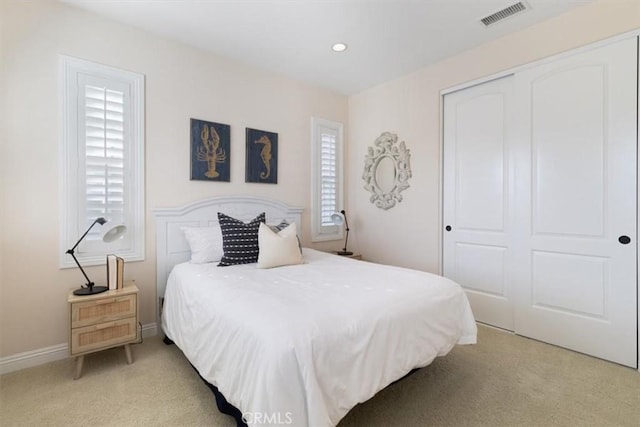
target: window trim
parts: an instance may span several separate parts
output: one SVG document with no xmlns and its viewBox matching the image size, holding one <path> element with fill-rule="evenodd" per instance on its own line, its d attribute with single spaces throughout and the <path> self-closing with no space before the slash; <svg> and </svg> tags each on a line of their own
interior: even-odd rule
<svg viewBox="0 0 640 427">
<path fill-rule="evenodd" d="M 322 226 L 321 211 L 320 207 L 321 201 L 320 184 L 321 186 L 321 157 L 320 153 L 321 141 L 319 137 L 320 128 L 325 127 L 335 130 L 337 135 L 336 152 L 337 161 L 336 168 L 336 195 L 337 211 L 344 209 L 344 157 L 343 124 L 341 123 L 320 118 L 311 117 L 311 169 L 312 173 L 311 186 L 311 242 L 318 242 L 344 239 L 344 227 L 332 226 Z"/>
<path fill-rule="evenodd" d="M 118 81 L 128 85 L 130 90 L 131 128 L 131 142 L 133 146 L 131 151 L 130 170 L 126 171 L 133 193 L 129 199 L 131 212 L 132 223 L 127 225 L 127 233 L 131 238 L 131 245 L 129 249 L 116 252 L 127 261 L 141 261 L 145 259 L 144 146 L 145 137 L 144 106 L 144 75 L 64 55 L 59 55 L 60 81 L 59 88 L 61 123 L 59 162 L 59 198 L 60 206 L 59 229 L 60 233 L 59 244 L 59 268 L 77 267 L 72 258 L 65 251 L 74 245 L 80 236 L 78 222 L 82 220 L 78 215 L 78 204 L 81 197 L 77 184 L 79 155 L 78 146 L 79 142 L 77 133 L 78 123 L 78 93 L 77 78 L 80 73 L 92 74 L 98 77 Z M 99 251 L 92 254 L 84 254 L 76 252 L 76 256 L 83 266 L 101 265 L 105 263 L 105 251 Z"/>
</svg>

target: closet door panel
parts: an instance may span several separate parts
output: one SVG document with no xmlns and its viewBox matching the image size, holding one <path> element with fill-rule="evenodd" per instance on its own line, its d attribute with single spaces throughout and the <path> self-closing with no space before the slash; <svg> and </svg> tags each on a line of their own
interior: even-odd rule
<svg viewBox="0 0 640 427">
<path fill-rule="evenodd" d="M 532 251 L 532 304 L 537 308 L 565 312 L 571 315 L 579 315 L 597 319 L 604 319 L 606 315 L 605 297 L 608 285 L 607 270 L 610 266 L 608 258 L 539 251 Z"/>
<path fill-rule="evenodd" d="M 516 213 L 515 298 L 515 329 L 516 333 L 630 366 L 636 366 L 637 339 L 636 334 L 636 204 L 637 40 L 629 39 L 529 69 L 515 75 L 517 147 Z M 629 244 L 623 244 L 617 240 L 623 235 L 630 237 Z"/>
<path fill-rule="evenodd" d="M 605 130 L 607 118 L 605 113 L 606 83 L 606 68 L 600 64 L 559 70 L 531 81 L 531 146 L 533 171 L 533 216 L 534 234 L 552 234 L 602 238 L 604 234 L 605 217 L 606 169 L 606 145 Z"/>
<path fill-rule="evenodd" d="M 493 246 L 485 244 L 473 244 L 458 242 L 455 247 L 455 264 L 456 280 L 464 284 L 465 288 L 473 293 L 491 295 L 500 299 L 504 298 L 508 293 L 506 289 L 505 274 L 506 267 L 505 262 L 506 252 L 506 248 L 502 246 Z"/>
<path fill-rule="evenodd" d="M 444 128 L 444 195 L 443 214 L 445 226 L 444 237 L 443 274 L 464 286 L 475 316 L 478 321 L 513 330 L 513 304 L 511 299 L 510 272 L 510 220 L 509 194 L 512 189 L 511 179 L 512 169 L 509 157 L 509 131 L 512 78 L 508 77 L 444 96 L 445 119 Z"/>
<path fill-rule="evenodd" d="M 455 221 L 457 230 L 478 231 L 504 231 L 505 169 L 504 153 L 505 145 L 504 137 L 505 119 L 504 111 L 505 105 L 504 93 L 488 93 L 460 102 L 456 105 L 456 125 L 455 129 L 456 149 L 455 179 L 457 192 L 456 197 Z"/>
</svg>

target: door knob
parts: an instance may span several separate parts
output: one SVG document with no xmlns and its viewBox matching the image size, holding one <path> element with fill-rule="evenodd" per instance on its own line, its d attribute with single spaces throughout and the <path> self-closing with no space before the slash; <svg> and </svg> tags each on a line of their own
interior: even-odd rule
<svg viewBox="0 0 640 427">
<path fill-rule="evenodd" d="M 449 225 L 448 225 L 445 227 L 446 231 L 451 231 L 452 227 Z"/>
<path fill-rule="evenodd" d="M 631 240 L 629 236 L 623 235 L 619 237 L 618 240 L 621 244 L 626 244 L 630 243 Z"/>
</svg>

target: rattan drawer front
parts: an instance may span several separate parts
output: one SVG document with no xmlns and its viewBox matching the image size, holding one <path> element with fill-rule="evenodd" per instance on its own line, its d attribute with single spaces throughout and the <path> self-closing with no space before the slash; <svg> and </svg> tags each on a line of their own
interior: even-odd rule
<svg viewBox="0 0 640 427">
<path fill-rule="evenodd" d="M 135 316 L 136 312 L 136 294 L 131 294 L 118 297 L 106 298 L 93 301 L 81 302 L 73 303 L 71 317 L 72 328 L 75 328 L 92 324 L 105 322 L 111 320 L 115 320 L 130 316 Z"/>
<path fill-rule="evenodd" d="M 75 355 L 88 352 L 99 349 L 109 348 L 119 344 L 123 344 L 137 340 L 137 331 L 136 316 L 124 319 L 101 323 L 94 325 L 79 328 L 71 330 L 71 355 Z"/>
</svg>

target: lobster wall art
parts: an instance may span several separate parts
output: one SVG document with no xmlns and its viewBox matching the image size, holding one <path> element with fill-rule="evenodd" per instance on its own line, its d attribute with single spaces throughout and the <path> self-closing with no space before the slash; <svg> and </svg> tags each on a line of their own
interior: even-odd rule
<svg viewBox="0 0 640 427">
<path fill-rule="evenodd" d="M 191 119 L 191 180 L 200 180 L 230 182 L 230 125 L 216 123 L 195 119 Z"/>
</svg>

